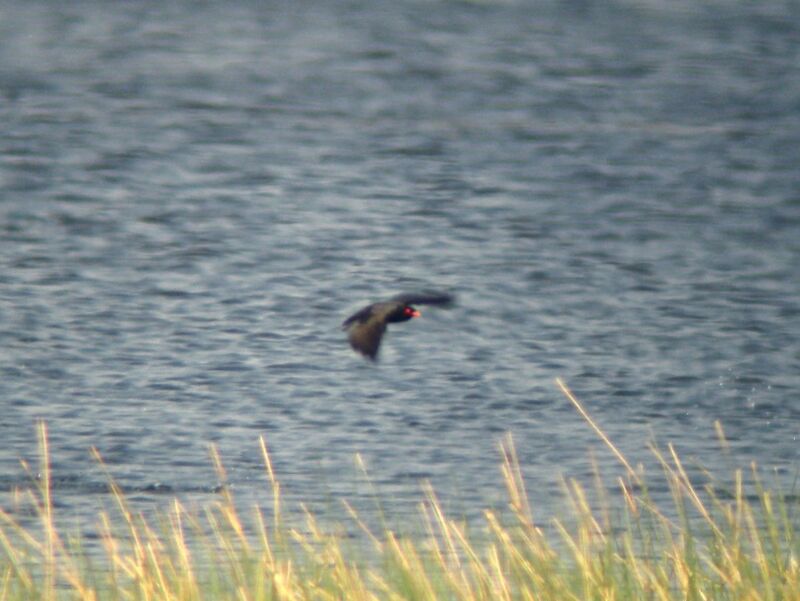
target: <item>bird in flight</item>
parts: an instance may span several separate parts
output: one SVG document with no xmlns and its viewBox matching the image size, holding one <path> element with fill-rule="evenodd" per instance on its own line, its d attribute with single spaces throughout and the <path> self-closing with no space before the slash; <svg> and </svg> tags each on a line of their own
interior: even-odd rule
<svg viewBox="0 0 800 601">
<path fill-rule="evenodd" d="M 454 298 L 451 294 L 443 293 L 427 292 L 429 293 L 411 293 L 397 295 L 388 300 L 374 303 L 361 309 L 346 319 L 342 325 L 342 329 L 347 331 L 349 342 L 352 348 L 375 362 L 382 337 L 389 323 L 397 323 L 407 321 L 422 315 L 413 305 L 425 305 L 448 306 L 453 304 Z"/>
</svg>

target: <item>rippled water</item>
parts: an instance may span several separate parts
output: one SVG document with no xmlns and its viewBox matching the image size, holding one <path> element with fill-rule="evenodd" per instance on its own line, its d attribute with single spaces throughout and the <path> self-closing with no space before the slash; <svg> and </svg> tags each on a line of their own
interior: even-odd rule
<svg viewBox="0 0 800 601">
<path fill-rule="evenodd" d="M 800 16 L 792 2 L 378 2 L 3 4 L 0 10 L 0 440 L 0 484 L 7 493 L 28 482 L 18 460 L 36 461 L 36 421 L 49 426 L 59 508 L 68 515 L 92 515 L 106 497 L 105 477 L 88 452 L 94 445 L 134 501 L 159 503 L 172 495 L 207 501 L 218 484 L 207 449 L 218 444 L 239 499 L 267 502 L 257 438 L 264 435 L 288 495 L 320 506 L 342 496 L 358 504 L 369 493 L 352 460 L 360 452 L 389 507 L 412 511 L 422 480 L 430 480 L 454 510 L 470 513 L 503 500 L 497 444 L 505 432 L 513 432 L 535 504 L 546 509 L 562 475 L 584 478 L 591 470 L 589 448 L 609 475 L 620 469 L 552 383 L 562 376 L 631 461 L 647 461 L 646 442 L 653 436 L 713 470 L 757 461 L 792 479 L 797 470 L 800 424 Z M 392 328 L 376 366 L 350 352 L 338 325 L 353 309 L 387 295 L 425 287 L 456 291 L 459 305 Z M 719 452 L 713 425 L 719 419 L 732 443 L 732 458 Z"/>
</svg>

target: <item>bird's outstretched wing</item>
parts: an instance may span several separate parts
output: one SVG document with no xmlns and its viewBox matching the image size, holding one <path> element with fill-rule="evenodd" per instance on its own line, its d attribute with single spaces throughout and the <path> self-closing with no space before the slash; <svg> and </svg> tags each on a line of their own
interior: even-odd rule
<svg viewBox="0 0 800 601">
<path fill-rule="evenodd" d="M 409 305 L 430 305 L 449 306 L 455 303 L 455 298 L 452 294 L 441 292 L 436 292 L 424 291 L 416 293 L 405 293 L 392 297 L 392 300 L 400 302 Z"/>
<path fill-rule="evenodd" d="M 369 305 L 362 309 L 343 322 L 342 328 L 348 332 L 348 339 L 352 348 L 375 361 L 379 349 L 382 337 L 386 329 L 386 321 L 381 314 L 381 305 Z"/>
<path fill-rule="evenodd" d="M 373 315 L 374 304 L 364 307 L 347 318 L 342 324 L 342 330 L 348 330 L 354 325 L 368 321 Z"/>
<path fill-rule="evenodd" d="M 368 323 L 359 328 L 352 328 L 348 336 L 349 342 L 352 348 L 373 360 L 375 360 L 379 349 L 382 337 L 386 329 L 386 323 L 376 321 L 371 323 Z"/>
</svg>

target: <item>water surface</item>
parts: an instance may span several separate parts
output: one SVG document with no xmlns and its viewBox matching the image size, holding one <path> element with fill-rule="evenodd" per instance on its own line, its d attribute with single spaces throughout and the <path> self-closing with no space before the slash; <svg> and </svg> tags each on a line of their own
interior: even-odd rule
<svg viewBox="0 0 800 601">
<path fill-rule="evenodd" d="M 104 475 L 89 455 L 96 446 L 116 479 L 137 503 L 158 505 L 175 495 L 202 503 L 214 498 L 218 482 L 207 450 L 217 444 L 240 500 L 268 503 L 257 439 L 265 436 L 287 495 L 324 509 L 340 496 L 368 509 L 370 493 L 353 462 L 360 452 L 384 501 L 399 515 L 414 509 L 422 481 L 430 480 L 453 511 L 473 514 L 504 499 L 496 444 L 507 431 L 514 435 L 537 514 L 548 514 L 561 477 L 588 477 L 590 448 L 609 477 L 622 471 L 552 383 L 563 377 L 630 460 L 651 463 L 644 445 L 653 437 L 715 471 L 756 461 L 791 481 L 797 470 L 800 428 L 800 55 L 800 16 L 792 3 L 466 2 L 378 2 L 3 4 L 0 10 L 0 191 L 0 477 L 4 496 L 29 481 L 18 461 L 36 462 L 36 420 L 48 423 L 59 512 L 89 518 L 108 498 Z M 350 352 L 338 324 L 361 305 L 397 292 L 432 287 L 456 291 L 460 301 L 454 310 L 425 310 L 424 318 L 392 329 L 376 366 Z M 719 419 L 731 443 L 730 455 L 720 452 L 713 428 Z"/>
</svg>

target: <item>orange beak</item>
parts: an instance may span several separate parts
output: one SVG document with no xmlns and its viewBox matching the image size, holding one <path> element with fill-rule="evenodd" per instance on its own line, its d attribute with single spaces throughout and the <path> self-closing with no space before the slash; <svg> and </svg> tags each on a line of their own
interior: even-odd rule
<svg viewBox="0 0 800 601">
<path fill-rule="evenodd" d="M 410 316 L 413 318 L 421 317 L 421 312 L 418 310 L 414 310 L 411 314 Z"/>
</svg>

